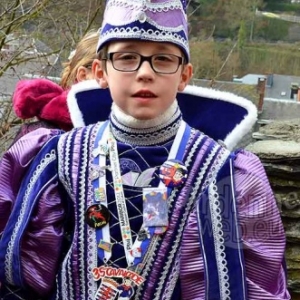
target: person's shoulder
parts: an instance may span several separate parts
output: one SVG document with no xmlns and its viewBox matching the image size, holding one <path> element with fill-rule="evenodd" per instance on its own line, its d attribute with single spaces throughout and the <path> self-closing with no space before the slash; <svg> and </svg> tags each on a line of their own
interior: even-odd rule
<svg viewBox="0 0 300 300">
<path fill-rule="evenodd" d="M 252 152 L 251 152 L 248 150 L 241 148 L 242 149 L 237 149 L 232 152 L 234 153 L 236 158 L 235 160 L 238 161 L 246 161 L 253 164 L 261 165 L 261 162 L 258 156 Z"/>
<path fill-rule="evenodd" d="M 68 131 L 61 135 L 60 141 L 60 145 L 64 144 L 65 143 L 75 142 L 76 144 L 85 142 L 89 143 L 90 141 L 95 139 L 97 135 L 99 130 L 105 122 L 97 122 L 97 123 L 79 127 L 75 127 L 69 131 Z"/>
<path fill-rule="evenodd" d="M 104 122 L 97 122 L 97 123 L 81 126 L 75 127 L 71 129 L 71 130 L 64 133 L 64 135 L 71 135 L 82 134 L 84 132 L 88 132 L 92 130 L 98 130 Z"/>
<path fill-rule="evenodd" d="M 202 141 L 206 141 L 203 143 L 199 143 L 202 145 L 199 149 L 201 148 L 203 150 L 209 146 L 209 149 L 215 149 L 212 151 L 216 152 L 220 152 L 220 149 L 224 156 L 230 156 L 230 154 L 233 154 L 234 156 L 234 151 L 233 153 L 232 149 L 229 149 L 225 142 L 221 140 L 217 140 L 212 137 L 208 135 L 202 131 L 193 127 L 189 127 L 192 129 L 191 133 L 192 131 L 191 137 L 193 137 L 198 136 Z"/>
<path fill-rule="evenodd" d="M 32 128 L 28 130 L 29 129 L 25 126 L 20 129 L 24 131 L 19 135 L 21 136 L 16 136 L 15 142 L 14 142 L 12 146 L 16 144 L 21 144 L 32 143 L 30 142 L 31 140 L 33 144 L 34 143 L 42 144 L 49 140 L 53 137 L 59 136 L 65 132 L 59 129 L 49 127 L 47 128 L 43 126 L 44 127 L 40 127 L 37 123 L 37 126 Z"/>
<path fill-rule="evenodd" d="M 240 173 L 249 174 L 254 174 L 259 175 L 265 178 L 266 177 L 266 173 L 263 165 L 259 157 L 255 154 L 245 149 L 238 149 L 233 152 L 234 154 L 234 165 L 235 169 L 239 171 Z"/>
</svg>

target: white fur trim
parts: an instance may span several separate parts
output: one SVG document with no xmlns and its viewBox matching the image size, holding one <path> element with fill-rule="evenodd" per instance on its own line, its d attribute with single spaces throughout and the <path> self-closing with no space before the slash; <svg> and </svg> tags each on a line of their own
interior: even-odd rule
<svg viewBox="0 0 300 300">
<path fill-rule="evenodd" d="M 147 120 L 140 120 L 128 115 L 120 108 L 113 102 L 112 107 L 112 111 L 117 118 L 118 120 L 121 124 L 131 128 L 138 129 L 147 129 L 159 126 L 168 122 L 175 113 L 178 108 L 178 104 L 176 99 L 172 104 L 164 113 L 153 119 Z"/>
<path fill-rule="evenodd" d="M 244 108 L 249 112 L 240 123 L 236 125 L 232 131 L 228 134 L 223 142 L 229 150 L 232 150 L 242 138 L 246 134 L 250 131 L 257 120 L 257 109 L 255 105 L 250 101 L 243 97 L 234 94 L 229 92 L 221 91 L 213 89 L 194 86 L 188 85 L 183 92 L 185 94 L 189 94 L 206 98 L 209 98 L 218 101 L 218 100 L 232 103 Z"/>
<path fill-rule="evenodd" d="M 73 85 L 72 86 L 68 94 L 67 99 L 67 103 L 71 119 L 72 122 L 74 127 L 81 127 L 85 126 L 85 122 L 84 121 L 83 116 L 78 106 L 77 100 L 76 98 L 76 94 L 83 91 L 92 90 L 99 88 L 100 90 L 100 87 L 97 81 L 93 79 L 91 80 L 87 80 L 77 83 Z"/>
</svg>

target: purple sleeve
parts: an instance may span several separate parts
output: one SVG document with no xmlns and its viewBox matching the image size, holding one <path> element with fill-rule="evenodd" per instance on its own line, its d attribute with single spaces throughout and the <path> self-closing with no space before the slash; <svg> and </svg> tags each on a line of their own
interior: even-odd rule
<svg viewBox="0 0 300 300">
<path fill-rule="evenodd" d="M 58 269 L 59 259 L 61 255 L 61 251 L 64 231 L 63 225 L 65 213 L 61 199 L 59 195 L 57 182 L 53 182 L 41 196 L 39 197 L 36 209 L 31 217 L 28 227 L 24 235 L 21 247 L 21 261 L 23 276 L 26 283 L 28 285 L 40 295 L 47 295 L 52 289 L 55 282 L 55 277 Z"/>
<path fill-rule="evenodd" d="M 44 144 L 48 140 L 55 134 L 57 133 L 57 130 L 39 129 L 25 135 L 12 146 L 8 151 L 4 153 L 0 161 L 0 233 L 3 231 L 6 224 L 12 208 L 15 202 L 16 196 L 19 190 L 22 179 L 28 168 L 32 160 Z"/>
<path fill-rule="evenodd" d="M 243 150 L 237 157 L 235 163 L 236 174 L 235 181 L 238 210 L 244 248 L 245 265 L 248 288 L 248 295 L 249 299 L 291 299 L 287 289 L 287 281 L 283 264 L 286 241 L 285 234 L 280 214 L 271 188 L 264 169 L 259 159 L 253 154 Z"/>
<path fill-rule="evenodd" d="M 238 218 L 240 223 L 244 253 L 247 286 L 248 292 L 248 300 L 255 300 L 268 299 L 276 300 L 289 300 L 290 296 L 287 290 L 285 271 L 283 265 L 285 246 L 285 235 L 281 219 L 272 190 L 270 186 L 264 169 L 258 158 L 254 154 L 244 151 L 240 151 L 237 155 L 234 163 L 235 169 L 234 177 L 237 203 Z M 181 263 L 181 268 L 180 273 L 182 288 L 182 292 L 186 300 L 193 299 L 205 299 L 204 265 L 199 244 L 197 218 L 195 211 L 190 215 L 182 242 Z"/>
</svg>

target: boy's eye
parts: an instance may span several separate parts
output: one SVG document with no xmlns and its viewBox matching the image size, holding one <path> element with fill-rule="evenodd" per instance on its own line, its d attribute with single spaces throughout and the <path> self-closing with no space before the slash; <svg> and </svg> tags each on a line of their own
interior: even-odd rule
<svg viewBox="0 0 300 300">
<path fill-rule="evenodd" d="M 174 59 L 171 55 L 158 55 L 154 57 L 155 61 L 167 62 L 171 62 L 175 60 Z"/>
<path fill-rule="evenodd" d="M 137 60 L 138 58 L 138 56 L 134 54 L 130 53 L 125 53 L 116 55 L 115 56 L 114 58 L 120 60 Z"/>
</svg>

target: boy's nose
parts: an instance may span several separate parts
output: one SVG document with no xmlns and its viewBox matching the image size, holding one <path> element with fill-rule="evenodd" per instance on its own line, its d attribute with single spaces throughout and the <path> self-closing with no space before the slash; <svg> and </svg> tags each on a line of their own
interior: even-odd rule
<svg viewBox="0 0 300 300">
<path fill-rule="evenodd" d="M 139 69 L 138 70 L 138 76 L 145 77 L 147 77 L 147 79 L 152 78 L 154 77 L 155 73 L 151 66 L 150 62 L 146 61 L 143 61 L 141 64 Z"/>
</svg>

